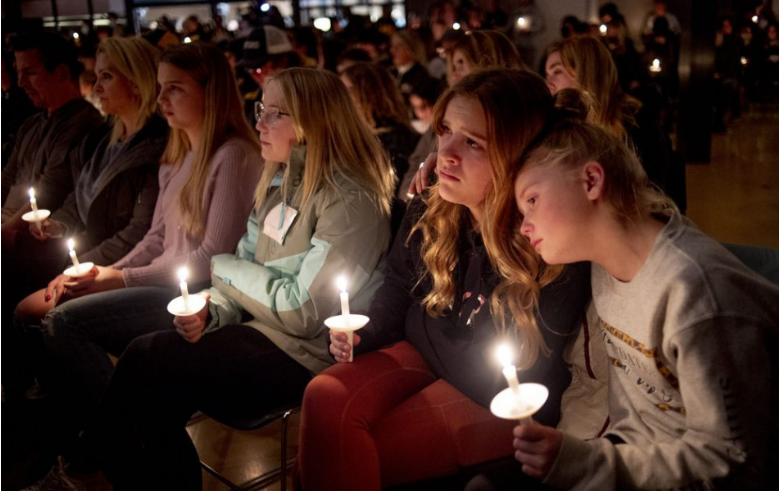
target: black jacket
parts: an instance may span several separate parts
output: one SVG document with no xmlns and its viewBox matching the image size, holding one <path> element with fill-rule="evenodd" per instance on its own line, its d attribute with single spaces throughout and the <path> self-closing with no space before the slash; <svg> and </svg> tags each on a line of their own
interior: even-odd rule
<svg viewBox="0 0 783 494">
<path fill-rule="evenodd" d="M 358 355 L 401 340 L 407 340 L 416 348 L 437 376 L 447 381 L 476 402 L 487 408 L 492 398 L 506 386 L 495 352 L 501 336 L 490 315 L 490 297 L 500 278 L 491 266 L 481 236 L 474 233 L 466 212 L 459 240 L 460 259 L 454 272 L 457 288 L 452 311 L 441 317 L 435 318 L 428 316 L 421 302 L 431 287 L 431 280 L 427 278 L 417 285 L 419 274 L 424 268 L 420 255 L 422 237 L 418 232 L 406 247 L 406 241 L 412 228 L 427 208 L 418 197 L 410 205 L 388 260 L 386 277 L 369 310 L 370 324 L 360 331 L 361 341 L 355 350 Z M 559 419 L 560 396 L 570 381 L 570 375 L 561 356 L 568 335 L 578 328 L 590 296 L 589 268 L 586 262 L 569 268 L 557 281 L 542 290 L 541 311 L 538 320 L 547 344 L 552 351 L 550 357 L 542 356 L 532 368 L 519 374 L 520 382 L 537 382 L 545 384 L 550 389 L 550 397 L 544 408 L 536 415 L 536 419 L 548 425 L 555 425 Z"/>
<path fill-rule="evenodd" d="M 159 191 L 158 174 L 159 162 L 166 145 L 169 131 L 166 120 L 155 114 L 148 123 L 133 136 L 121 155 L 114 159 L 127 161 L 125 166 L 119 167 L 120 171 L 101 187 L 89 208 L 86 225 L 82 221 L 78 209 L 75 193 L 70 194 L 62 208 L 55 212 L 52 218 L 65 224 L 68 228 L 68 234 L 76 237 L 77 244 L 80 248 L 80 260 L 93 262 L 99 265 L 111 265 L 130 251 L 146 234 L 150 227 Z M 88 136 L 73 161 L 81 165 L 85 163 L 99 164 L 108 150 L 110 139 L 110 128 L 105 128 Z"/>
</svg>

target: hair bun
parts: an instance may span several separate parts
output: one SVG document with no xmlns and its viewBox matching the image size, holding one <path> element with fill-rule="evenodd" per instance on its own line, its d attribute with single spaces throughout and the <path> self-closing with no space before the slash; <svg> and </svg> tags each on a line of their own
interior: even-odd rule
<svg viewBox="0 0 783 494">
<path fill-rule="evenodd" d="M 554 108 L 551 115 L 550 120 L 554 123 L 564 120 L 570 119 L 582 121 L 586 121 L 590 110 L 591 106 L 588 94 L 582 91 L 568 88 L 558 91 L 554 98 Z"/>
</svg>

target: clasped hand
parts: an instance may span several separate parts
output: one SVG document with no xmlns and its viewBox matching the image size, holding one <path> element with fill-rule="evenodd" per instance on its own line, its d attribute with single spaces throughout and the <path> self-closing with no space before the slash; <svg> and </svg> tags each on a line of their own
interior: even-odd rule
<svg viewBox="0 0 783 494">
<path fill-rule="evenodd" d="M 206 321 L 209 314 L 209 305 L 210 295 L 207 293 L 200 293 L 193 296 L 202 296 L 206 299 L 207 303 L 198 313 L 188 316 L 175 316 L 173 323 L 178 334 L 190 343 L 195 343 L 200 340 L 206 327 Z"/>
<path fill-rule="evenodd" d="M 329 348 L 330 352 L 338 363 L 348 363 L 352 346 L 348 344 L 348 334 L 341 332 L 330 331 L 330 346 Z M 354 348 L 360 343 L 361 339 L 359 335 L 354 331 L 352 334 L 353 336 L 353 346 Z"/>
<path fill-rule="evenodd" d="M 122 271 L 109 267 L 95 266 L 87 273 L 77 278 L 68 276 L 64 274 L 59 275 L 52 281 L 48 285 L 45 292 L 45 300 L 48 301 L 54 298 L 54 304 L 89 294 L 125 287 Z"/>
<path fill-rule="evenodd" d="M 556 429 L 542 425 L 533 421 L 528 421 L 516 426 L 513 431 L 514 436 L 513 445 L 515 449 L 515 457 L 522 465 L 522 473 L 537 479 L 542 479 L 546 477 L 555 461 L 562 443 L 562 433 Z"/>
</svg>

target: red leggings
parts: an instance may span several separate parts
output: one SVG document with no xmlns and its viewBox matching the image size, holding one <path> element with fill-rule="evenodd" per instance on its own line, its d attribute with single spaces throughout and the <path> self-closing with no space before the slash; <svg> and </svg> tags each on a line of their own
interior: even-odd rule
<svg viewBox="0 0 783 494">
<path fill-rule="evenodd" d="M 444 380 L 436 378 L 416 350 L 405 341 L 386 349 L 360 356 L 352 364 L 337 364 L 313 379 L 306 389 L 300 424 L 299 467 L 301 486 L 304 490 L 369 490 L 455 474 L 460 468 L 511 455 L 514 422 L 498 419 L 488 410 L 465 396 Z"/>
</svg>

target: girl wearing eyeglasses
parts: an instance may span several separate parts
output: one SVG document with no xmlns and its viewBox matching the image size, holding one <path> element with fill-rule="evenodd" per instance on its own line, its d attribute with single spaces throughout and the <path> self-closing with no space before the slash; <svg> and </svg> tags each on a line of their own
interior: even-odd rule
<svg viewBox="0 0 783 494">
<path fill-rule="evenodd" d="M 296 68 L 280 72 L 268 83 L 257 111 L 257 126 L 265 167 L 257 188 L 255 207 L 247 222 L 247 231 L 233 254 L 218 255 L 212 258 L 212 287 L 202 295 L 209 299 L 205 309 L 193 316 L 174 317 L 175 331 L 159 331 L 135 339 L 120 358 L 96 420 L 84 434 L 82 443 L 87 453 L 98 453 L 101 468 L 116 489 L 157 489 L 200 490 L 202 483 L 198 455 L 184 427 L 198 409 L 214 415 L 261 416 L 277 406 L 298 401 L 311 378 L 334 363 L 329 353 L 324 319 L 341 311 L 336 278 L 343 275 L 348 281 L 352 311 L 366 310 L 376 289 L 381 285 L 385 254 L 390 244 L 390 202 L 394 185 L 392 169 L 383 149 L 356 112 L 346 89 L 336 75 L 323 71 Z"/>
</svg>

